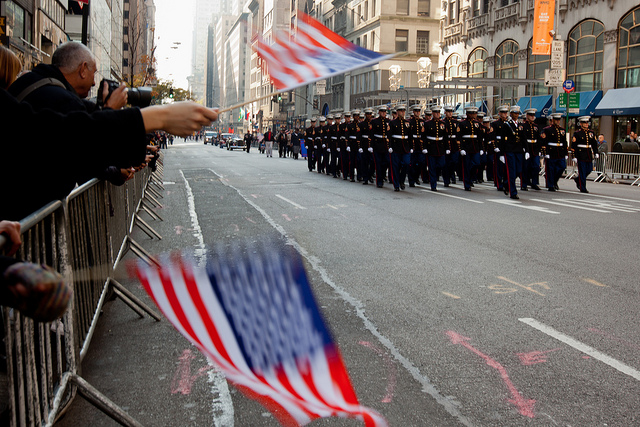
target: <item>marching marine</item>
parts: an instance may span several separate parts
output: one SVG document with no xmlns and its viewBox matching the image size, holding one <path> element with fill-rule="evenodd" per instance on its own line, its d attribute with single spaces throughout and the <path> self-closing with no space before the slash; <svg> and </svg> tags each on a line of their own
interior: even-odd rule
<svg viewBox="0 0 640 427">
<path fill-rule="evenodd" d="M 552 113 L 552 124 L 544 128 L 541 134 L 544 155 L 546 167 L 546 183 L 549 191 L 556 191 L 558 188 L 558 182 L 562 174 L 566 168 L 567 152 L 566 130 L 560 126 L 560 121 L 562 117 L 562 113 Z"/>
<path fill-rule="evenodd" d="M 388 118 L 386 117 L 387 109 L 384 105 L 378 108 L 379 116 L 371 121 L 372 148 L 374 156 L 376 171 L 376 186 L 382 189 L 385 175 L 390 163 L 389 144 L 387 136 L 387 129 L 389 122 Z"/>
<path fill-rule="evenodd" d="M 571 144 L 571 148 L 574 154 L 574 162 L 577 162 L 579 176 L 574 179 L 579 190 L 584 193 L 588 193 L 586 186 L 586 179 L 593 169 L 593 159 L 599 158 L 597 140 L 594 132 L 589 126 L 590 116 L 583 116 L 578 119 L 580 125 L 580 129 L 574 132 Z"/>
<path fill-rule="evenodd" d="M 305 144 L 307 151 L 307 157 L 309 173 L 313 171 L 315 162 L 314 155 L 315 148 L 316 126 L 316 118 L 312 117 L 310 121 L 310 126 L 306 128 L 305 133 Z"/>
<path fill-rule="evenodd" d="M 441 106 L 433 106 L 431 110 L 433 118 L 425 123 L 423 137 L 424 144 L 422 152 L 428 156 L 428 168 L 431 191 L 437 191 L 437 186 L 438 174 L 443 173 L 444 186 L 449 186 L 449 175 L 444 172 L 446 164 L 445 157 L 449 150 L 449 145 L 445 123 L 441 118 Z"/>
<path fill-rule="evenodd" d="M 476 119 L 476 116 L 478 108 L 474 106 L 466 107 L 467 118 L 459 123 L 456 129 L 458 137 L 461 142 L 460 157 L 461 155 L 463 182 L 465 191 L 470 191 L 477 174 L 477 169 L 480 164 L 480 155 L 483 154 L 483 135 L 484 131 L 480 124 Z"/>
<path fill-rule="evenodd" d="M 390 138 L 390 145 L 392 177 L 394 187 L 394 191 L 405 190 L 404 182 L 407 174 L 410 163 L 412 147 L 412 142 L 410 124 L 405 118 L 406 106 L 401 104 L 396 107 L 397 115 L 397 119 L 391 121 L 388 126 L 387 130 Z"/>
<path fill-rule="evenodd" d="M 540 161 L 541 145 L 540 130 L 539 126 L 535 123 L 535 115 L 537 110 L 533 108 L 525 110 L 526 116 L 526 121 L 519 126 L 520 139 L 524 142 L 526 152 L 522 175 L 521 186 L 521 190 L 526 191 L 528 186 L 535 190 L 540 190 L 539 183 Z"/>
</svg>

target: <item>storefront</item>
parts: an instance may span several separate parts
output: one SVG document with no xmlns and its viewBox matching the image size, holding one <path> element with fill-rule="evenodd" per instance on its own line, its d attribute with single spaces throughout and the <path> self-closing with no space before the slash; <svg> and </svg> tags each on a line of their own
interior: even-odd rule
<svg viewBox="0 0 640 427">
<path fill-rule="evenodd" d="M 623 141 L 630 132 L 638 133 L 639 129 L 638 122 L 640 119 L 640 87 L 632 87 L 634 88 L 611 89 L 606 93 L 595 109 L 595 114 L 601 116 L 613 116 L 613 142 Z"/>
</svg>

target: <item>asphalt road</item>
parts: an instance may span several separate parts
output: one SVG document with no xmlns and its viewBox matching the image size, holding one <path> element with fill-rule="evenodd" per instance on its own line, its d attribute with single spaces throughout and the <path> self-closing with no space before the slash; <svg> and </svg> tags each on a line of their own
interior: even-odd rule
<svg viewBox="0 0 640 427">
<path fill-rule="evenodd" d="M 306 161 L 265 157 L 257 152 L 229 151 L 201 143 L 178 141 L 165 152 L 165 193 L 159 213 L 165 221 L 148 221 L 164 238 L 153 241 L 138 230 L 135 237 L 150 252 L 157 253 L 273 234 L 302 253 L 319 304 L 338 343 L 361 403 L 380 411 L 393 426 L 640 426 L 640 360 L 638 230 L 640 215 L 640 188 L 630 186 L 588 182 L 589 194 L 580 194 L 571 180 L 561 180 L 559 192 L 536 191 L 520 192 L 520 201 L 513 201 L 487 184 L 477 184 L 471 193 L 456 185 L 434 193 L 421 186 L 397 193 L 388 184 L 379 189 L 308 171 Z M 108 303 L 83 368 L 83 377 L 146 426 L 274 426 L 278 423 L 264 408 L 235 391 L 166 320 L 158 323 L 138 317 L 118 300 Z M 117 425 L 78 397 L 58 425 Z M 311 425 L 360 426 L 355 420 L 323 419 Z M 122 278 L 132 291 L 150 301 L 136 282 Z"/>
</svg>

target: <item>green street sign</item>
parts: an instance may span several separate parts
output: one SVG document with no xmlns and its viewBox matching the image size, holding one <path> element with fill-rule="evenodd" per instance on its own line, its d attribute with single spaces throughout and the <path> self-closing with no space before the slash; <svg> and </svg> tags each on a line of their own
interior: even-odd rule
<svg viewBox="0 0 640 427">
<path fill-rule="evenodd" d="M 559 108 L 566 109 L 567 103 L 567 95 L 566 93 L 562 93 L 558 95 L 559 101 Z"/>
<path fill-rule="evenodd" d="M 559 108 L 563 109 L 567 109 L 567 97 L 568 99 L 568 107 L 569 113 L 579 113 L 580 103 L 580 93 L 573 92 L 567 95 L 566 93 L 563 94 L 559 94 Z"/>
</svg>

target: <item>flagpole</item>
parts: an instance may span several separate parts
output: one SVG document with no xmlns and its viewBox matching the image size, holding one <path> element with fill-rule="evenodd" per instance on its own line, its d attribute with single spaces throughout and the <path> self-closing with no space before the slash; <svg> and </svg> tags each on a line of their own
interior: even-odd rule
<svg viewBox="0 0 640 427">
<path fill-rule="evenodd" d="M 218 111 L 219 114 L 225 112 L 229 111 L 260 100 L 272 97 L 279 94 L 284 93 L 284 91 L 276 91 L 267 95 L 237 104 L 225 108 Z"/>
</svg>

